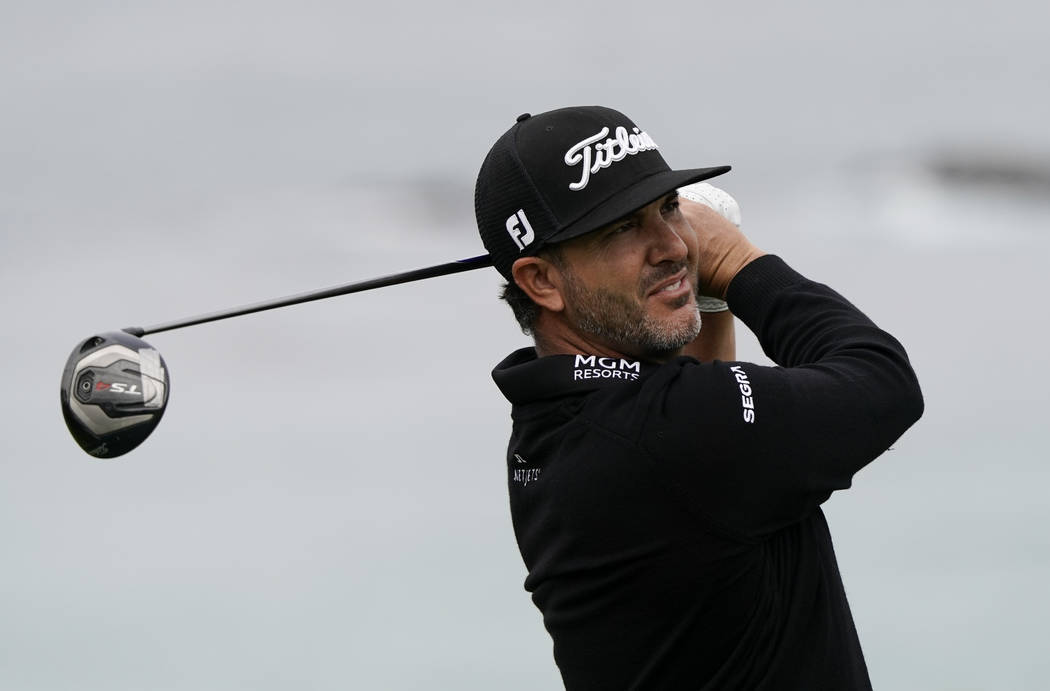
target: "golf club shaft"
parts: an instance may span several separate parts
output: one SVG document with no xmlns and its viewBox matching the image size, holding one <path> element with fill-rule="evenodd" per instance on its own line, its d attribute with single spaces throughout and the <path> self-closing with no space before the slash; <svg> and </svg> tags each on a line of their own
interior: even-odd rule
<svg viewBox="0 0 1050 691">
<path fill-rule="evenodd" d="M 488 255 L 474 257 L 390 275 L 342 285 L 316 291 L 294 295 L 244 306 L 146 327 L 129 327 L 122 330 L 137 337 L 151 334 L 283 307 L 328 298 L 451 274 L 492 266 L 492 258 Z"/>
</svg>

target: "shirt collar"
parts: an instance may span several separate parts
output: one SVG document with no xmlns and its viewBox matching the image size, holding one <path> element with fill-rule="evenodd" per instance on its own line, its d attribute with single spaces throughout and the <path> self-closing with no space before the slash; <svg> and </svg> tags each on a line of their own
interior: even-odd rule
<svg viewBox="0 0 1050 691">
<path fill-rule="evenodd" d="M 493 379 L 504 395 L 512 404 L 521 405 L 536 401 L 570 395 L 586 393 L 610 386 L 620 386 L 641 380 L 658 365 L 616 357 L 602 357 L 594 355 L 553 355 L 540 358 L 532 347 L 516 350 L 496 366 L 492 373 Z"/>
</svg>

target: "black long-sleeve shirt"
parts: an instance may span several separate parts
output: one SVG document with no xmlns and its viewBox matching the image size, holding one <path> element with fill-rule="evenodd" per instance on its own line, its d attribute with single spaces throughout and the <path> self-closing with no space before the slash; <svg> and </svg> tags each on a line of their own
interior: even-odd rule
<svg viewBox="0 0 1050 691">
<path fill-rule="evenodd" d="M 837 293 L 796 273 L 777 257 L 765 255 L 745 267 L 731 283 L 727 299 L 734 314 L 752 329 L 777 368 L 734 362 L 700 363 L 686 356 L 661 365 L 585 355 L 537 356 L 531 347 L 511 354 L 492 375 L 513 406 L 513 429 L 507 455 L 512 516 L 518 544 L 528 571 L 525 587 L 542 613 L 567 690 L 706 689 L 833 690 L 870 689 L 870 682 L 820 504 L 835 490 L 849 488 L 853 474 L 888 448 L 923 412 L 921 392 L 902 346 Z"/>
</svg>

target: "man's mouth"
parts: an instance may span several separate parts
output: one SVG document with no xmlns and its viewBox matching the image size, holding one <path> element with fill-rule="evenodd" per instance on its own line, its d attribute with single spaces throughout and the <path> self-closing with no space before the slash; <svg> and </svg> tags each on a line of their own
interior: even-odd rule
<svg viewBox="0 0 1050 691">
<path fill-rule="evenodd" d="M 689 283 L 686 269 L 682 269 L 673 275 L 668 277 L 662 282 L 657 284 L 648 294 L 649 297 L 656 296 L 673 296 L 682 291 L 688 289 Z"/>
</svg>

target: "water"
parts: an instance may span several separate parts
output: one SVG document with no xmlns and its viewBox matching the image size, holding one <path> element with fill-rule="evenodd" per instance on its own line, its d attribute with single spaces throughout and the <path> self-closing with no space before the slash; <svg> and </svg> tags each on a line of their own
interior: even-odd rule
<svg viewBox="0 0 1050 691">
<path fill-rule="evenodd" d="M 0 542 L 6 558 L 0 581 L 0 687 L 15 689 L 367 688 L 557 689 L 548 636 L 527 596 L 507 512 L 502 458 L 509 410 L 487 375 L 493 363 L 525 341 L 500 303 L 495 272 L 474 272 L 149 337 L 172 369 L 172 403 L 153 437 L 124 459 L 101 463 L 82 454 L 65 432 L 56 400 L 60 369 L 74 343 L 96 331 L 158 321 L 479 254 L 470 207 L 473 176 L 489 144 L 522 112 L 591 101 L 622 108 L 654 135 L 672 166 L 735 165 L 721 183 L 742 202 L 745 229 L 757 243 L 850 297 L 907 345 L 928 399 L 925 418 L 827 508 L 844 577 L 876 689 L 1041 689 L 1050 676 L 1045 657 L 1050 555 L 1043 427 L 1050 371 L 1039 347 L 1047 338 L 1045 253 L 1050 242 L 1050 194 L 1008 172 L 1049 169 L 1047 9 L 1026 3 L 882 4 L 869 12 L 826 2 L 799 8 L 740 8 L 530 5 L 527 12 L 489 4 L 455 10 L 424 4 L 351 8 L 335 4 L 99 5 L 17 3 L 0 27 L 0 299 L 9 395 L 0 404 Z M 1007 167 L 999 178 L 939 174 L 944 151 L 958 153 L 972 170 Z M 740 332 L 740 358 L 764 360 L 754 340 Z"/>
</svg>

